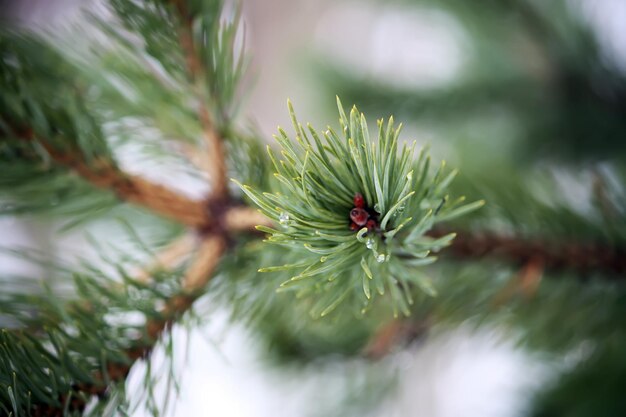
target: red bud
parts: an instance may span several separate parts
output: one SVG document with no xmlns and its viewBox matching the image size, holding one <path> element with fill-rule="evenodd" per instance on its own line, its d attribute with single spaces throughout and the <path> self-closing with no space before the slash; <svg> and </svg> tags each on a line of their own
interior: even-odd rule
<svg viewBox="0 0 626 417">
<path fill-rule="evenodd" d="M 350 213 L 350 217 L 353 222 L 359 226 L 365 226 L 369 218 L 369 215 L 366 210 L 365 210 L 361 208 L 353 208 Z"/>
<path fill-rule="evenodd" d="M 365 207 L 365 202 L 363 197 L 362 194 L 358 193 L 354 195 L 354 206 L 357 208 L 361 208 L 361 209 Z"/>
</svg>

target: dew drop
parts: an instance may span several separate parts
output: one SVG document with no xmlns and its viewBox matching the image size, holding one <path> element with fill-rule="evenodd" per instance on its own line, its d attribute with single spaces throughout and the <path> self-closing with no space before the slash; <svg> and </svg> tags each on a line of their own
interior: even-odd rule
<svg viewBox="0 0 626 417">
<path fill-rule="evenodd" d="M 386 258 L 384 254 L 378 254 L 376 258 L 376 260 L 379 264 L 380 263 L 384 262 Z"/>
<path fill-rule="evenodd" d="M 375 241 L 371 238 L 368 238 L 366 241 L 366 247 L 369 249 L 373 249 L 375 245 Z"/>
<path fill-rule="evenodd" d="M 288 224 L 290 219 L 289 215 L 285 212 L 281 212 L 280 216 L 279 217 L 279 223 L 282 225 L 286 225 Z"/>
</svg>

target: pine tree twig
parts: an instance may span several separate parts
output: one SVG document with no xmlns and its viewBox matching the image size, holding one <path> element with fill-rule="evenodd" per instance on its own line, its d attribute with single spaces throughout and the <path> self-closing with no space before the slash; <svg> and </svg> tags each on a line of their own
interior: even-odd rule
<svg viewBox="0 0 626 417">
<path fill-rule="evenodd" d="M 363 351 L 363 355 L 367 358 L 377 360 L 389 354 L 398 346 L 404 346 L 425 336 L 432 325 L 432 321 L 428 318 L 415 320 L 405 319 L 401 320 L 395 319 L 382 326 L 373 336 Z M 536 257 L 529 260 L 517 274 L 494 296 L 492 304 L 494 309 L 501 307 L 518 293 L 528 299 L 532 298 L 536 293 L 542 278 L 544 269 L 543 259 Z"/>
<path fill-rule="evenodd" d="M 125 173 L 110 161 L 103 159 L 86 162 L 80 152 L 65 152 L 57 150 L 44 140 L 38 140 L 55 162 L 72 170 L 96 187 L 111 190 L 122 200 L 142 206 L 158 214 L 200 231 L 214 230 L 219 222 L 220 233 L 256 232 L 255 226 L 260 225 L 272 226 L 272 222 L 258 211 L 243 205 L 233 205 L 229 199 L 217 199 L 213 196 L 209 201 L 203 201 L 193 200 L 163 186 L 149 181 L 139 176 Z M 163 263 L 166 267 L 178 256 L 189 250 L 190 241 L 180 242 L 180 247 L 173 249 L 172 255 L 167 255 Z M 20 129 L 18 136 L 26 140 L 35 140 L 33 131 Z M 146 272 L 141 270 L 138 275 L 145 278 Z"/>
<path fill-rule="evenodd" d="M 226 229 L 230 232 L 256 232 L 255 226 L 262 225 L 270 227 L 274 225 L 273 224 L 270 219 L 265 216 L 257 210 L 244 206 L 237 206 L 229 209 L 224 215 L 223 221 Z"/>
<path fill-rule="evenodd" d="M 619 210 L 618 209 L 611 200 L 608 192 L 606 180 L 602 175 L 598 168 L 592 170 L 592 195 L 599 208 L 602 215 L 608 222 L 617 218 L 619 214 Z"/>
<path fill-rule="evenodd" d="M 125 173 L 109 161 L 105 160 L 97 160 L 87 163 L 79 152 L 62 152 L 55 149 L 45 142 L 41 141 L 42 145 L 56 162 L 69 168 L 96 187 L 111 190 L 122 200 L 145 207 L 157 214 L 189 226 L 197 228 L 204 226 L 210 222 L 209 215 L 203 202 L 191 199 L 164 186 L 147 180 L 139 176 Z"/>
<path fill-rule="evenodd" d="M 205 140 L 210 161 L 209 167 L 211 168 L 209 175 L 212 180 L 212 195 L 216 197 L 224 197 L 227 193 L 226 157 L 224 157 L 225 151 L 223 146 L 222 139 L 215 129 L 210 117 L 210 115 L 205 105 L 201 103 L 199 113 L 200 121 L 203 127 Z"/>
<path fill-rule="evenodd" d="M 212 180 L 212 195 L 217 198 L 221 198 L 227 194 L 227 174 L 225 152 L 223 145 L 221 136 L 216 128 L 206 104 L 205 99 L 202 94 L 198 94 L 198 117 L 203 130 L 203 135 L 207 151 L 210 159 L 210 163 L 206 164 L 209 176 Z M 205 72 L 196 47 L 193 36 L 193 20 L 194 16 L 190 13 L 185 0 L 172 0 L 172 3 L 176 10 L 181 20 L 181 27 L 179 31 L 179 41 L 182 50 L 185 56 L 187 71 L 192 81 L 197 85 L 203 78 Z"/>
<path fill-rule="evenodd" d="M 493 308 L 498 308 L 504 305 L 515 296 L 519 294 L 530 300 L 536 293 L 543 275 L 544 267 L 543 259 L 536 257 L 529 260 L 517 274 L 499 291 L 495 295 L 492 302 Z"/>
<path fill-rule="evenodd" d="M 149 337 L 156 341 L 166 329 L 170 328 L 174 321 L 190 308 L 197 296 L 198 291 L 207 285 L 226 249 L 226 239 L 219 235 L 209 235 L 204 238 L 194 256 L 194 260 L 184 276 L 183 286 L 186 293 L 176 296 L 169 300 L 162 312 L 162 319 L 149 321 L 146 326 L 146 330 Z M 127 354 L 133 362 L 141 358 L 147 358 L 151 352 L 153 345 L 147 347 L 130 350 Z M 116 372 L 121 378 L 125 378 L 132 364 L 121 366 Z"/>
<path fill-rule="evenodd" d="M 155 270 L 164 269 L 171 269 L 178 265 L 184 260 L 186 256 L 192 252 L 196 244 L 197 238 L 190 234 L 185 234 L 172 243 L 163 250 L 157 254 L 153 262 L 138 271 L 135 275 L 137 281 L 146 283 L 150 280 L 150 276 Z"/>
<path fill-rule="evenodd" d="M 63 151 L 56 149 L 44 139 L 35 137 L 33 129 L 13 128 L 15 136 L 27 141 L 37 141 L 57 164 L 64 166 L 71 170 L 96 187 L 110 190 L 116 194 L 121 200 L 142 206 L 160 215 L 191 227 L 198 228 L 206 227 L 211 221 L 205 202 L 191 199 L 164 186 L 147 180 L 140 176 L 128 174 L 119 169 L 112 161 L 102 158 L 87 162 L 81 152 L 77 150 Z"/>
<path fill-rule="evenodd" d="M 519 276 L 520 288 L 521 293 L 528 299 L 534 297 L 538 290 L 543 277 L 544 265 L 542 258 L 537 257 L 531 259 L 520 272 Z"/>
<path fill-rule="evenodd" d="M 192 292 L 196 291 L 204 287 L 208 282 L 220 259 L 226 248 L 226 240 L 223 236 L 215 235 L 209 235 L 204 239 L 200 245 L 193 261 L 185 276 L 183 283 L 185 290 Z"/>
<path fill-rule="evenodd" d="M 196 146 L 190 144 L 184 143 L 179 143 L 178 146 L 180 153 L 195 167 L 199 170 L 205 173 L 209 173 L 211 170 L 211 166 L 212 162 L 210 157 L 203 152 L 200 152 Z"/>
<path fill-rule="evenodd" d="M 401 321 L 396 319 L 384 325 L 374 333 L 374 337 L 368 343 L 364 350 L 364 355 L 369 358 L 376 359 L 381 358 L 391 351 L 392 347 L 398 343 L 398 337 L 402 330 L 403 325 Z"/>
<path fill-rule="evenodd" d="M 395 346 L 407 344 L 419 340 L 425 336 L 431 325 L 431 321 L 428 317 L 421 320 L 413 320 L 395 319 L 385 324 L 373 334 L 374 335 L 364 349 L 363 354 L 366 358 L 377 360 L 387 355 L 393 350 Z"/>
<path fill-rule="evenodd" d="M 194 260 L 187 271 L 183 284 L 185 293 L 174 297 L 169 300 L 161 313 L 161 318 L 150 320 L 146 323 L 146 333 L 151 340 L 155 341 L 185 312 L 191 307 L 197 296 L 199 290 L 206 286 L 212 277 L 219 262 L 227 247 L 225 237 L 218 234 L 211 234 L 205 236 L 194 256 Z M 99 371 L 94 374 L 94 384 L 83 383 L 75 387 L 76 390 L 93 396 L 101 397 L 105 396 L 108 386 L 108 381 L 117 382 L 126 379 L 134 363 L 140 359 L 148 359 L 155 344 L 150 344 L 146 346 L 136 346 L 125 352 L 129 360 L 128 363 L 107 363 L 106 379 Z M 48 405 L 34 405 L 34 416 L 41 417 L 59 417 L 64 415 L 61 408 Z M 88 404 L 79 397 L 74 397 L 70 402 L 70 411 L 83 411 Z M 181 239 L 169 247 L 179 250 L 188 248 L 188 239 Z M 61 404 L 65 404 L 67 398 L 63 396 L 59 399 Z"/>
<path fill-rule="evenodd" d="M 493 233 L 459 232 L 450 247 L 442 251 L 442 256 L 454 257 L 463 260 L 475 260 L 483 258 L 494 258 L 523 265 L 520 270 L 494 297 L 492 303 L 494 308 L 500 307 L 517 294 L 529 299 L 536 294 L 546 269 L 557 270 L 572 270 L 579 273 L 601 270 L 614 274 L 606 276 L 616 279 L 622 279 L 626 270 L 626 250 L 597 244 L 583 243 L 554 244 L 537 239 L 533 240 L 500 235 Z M 412 321 L 402 324 L 395 320 L 381 328 L 373 337 L 364 351 L 366 357 L 376 359 L 388 354 L 397 344 L 405 344 L 407 338 L 402 336 L 404 333 L 423 334 L 428 328 L 427 321 Z M 440 228 L 428 232 L 428 237 L 437 238 L 447 235 L 452 231 Z"/>
<path fill-rule="evenodd" d="M 190 308 L 197 296 L 198 291 L 207 285 L 213 274 L 226 249 L 226 239 L 219 235 L 209 235 L 204 238 L 194 256 L 194 260 L 184 276 L 183 287 L 186 293 L 176 296 L 169 300 L 162 312 L 162 319 L 149 321 L 146 326 L 147 335 L 153 340 L 158 340 L 162 333 L 171 326 L 174 321 Z M 147 358 L 151 352 L 153 345 L 147 347 L 130 350 L 127 354 L 133 362 L 141 358 Z M 126 378 L 132 364 L 128 365 L 124 364 L 114 370 L 115 374 L 121 378 Z"/>
<path fill-rule="evenodd" d="M 610 273 L 607 277 L 618 279 L 622 278 L 626 272 L 626 248 L 614 247 L 598 243 L 583 243 L 579 242 L 561 243 L 553 243 L 546 240 L 521 238 L 501 235 L 485 232 L 459 232 L 453 242 L 451 246 L 442 251 L 442 256 L 451 256 L 461 259 L 476 260 L 484 257 L 498 258 L 511 263 L 526 264 L 535 259 L 541 260 L 543 267 L 548 270 L 570 270 L 582 273 L 601 270 Z M 430 237 L 436 238 L 450 234 L 449 230 L 438 228 L 428 233 Z"/>
<path fill-rule="evenodd" d="M 175 9 L 181 21 L 182 26 L 179 32 L 179 42 L 183 51 L 189 75 L 194 82 L 199 78 L 202 71 L 202 65 L 195 49 L 193 38 L 193 17 L 187 7 L 186 0 L 170 0 Z"/>
</svg>

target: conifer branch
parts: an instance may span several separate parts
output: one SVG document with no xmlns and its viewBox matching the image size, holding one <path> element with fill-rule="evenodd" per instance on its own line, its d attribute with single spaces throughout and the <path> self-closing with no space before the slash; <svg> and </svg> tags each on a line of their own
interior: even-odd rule
<svg viewBox="0 0 626 417">
<path fill-rule="evenodd" d="M 183 282 L 183 289 L 187 292 L 182 295 L 176 296 L 169 300 L 162 313 L 162 318 L 149 321 L 146 326 L 147 333 L 154 342 L 159 339 L 163 332 L 170 328 L 174 321 L 189 309 L 197 297 L 198 291 L 205 287 L 214 274 L 214 272 L 226 249 L 226 241 L 223 236 L 211 234 L 204 239 L 196 252 L 194 260 L 185 275 Z M 149 357 L 154 345 L 150 345 L 142 349 L 132 349 L 126 353 L 133 363 L 114 368 L 116 376 L 121 380 L 125 378 L 136 360 Z"/>
<path fill-rule="evenodd" d="M 222 139 L 216 130 L 209 113 L 205 105 L 200 104 L 199 114 L 199 118 L 203 128 L 205 140 L 210 161 L 209 167 L 211 168 L 209 175 L 212 180 L 212 195 L 217 198 L 225 196 L 227 192 L 226 158 L 224 157 L 225 151 L 223 146 Z"/>
<path fill-rule="evenodd" d="M 600 207 L 602 224 L 586 222 L 587 230 L 607 239 L 589 242 L 550 236 L 550 215 L 530 228 L 547 226 L 533 236 L 524 235 L 522 226 L 512 236 L 473 228 L 473 219 L 460 234 L 446 222 L 481 207 L 482 201 L 465 204 L 463 198 L 452 199 L 447 190 L 457 171 L 433 168 L 425 150 L 414 159 L 414 145 L 402 146 L 395 123 L 379 121 L 377 139 L 371 140 L 366 118 L 355 109 L 347 115 L 339 104 L 340 129 L 319 131 L 299 124 L 292 110 L 295 138 L 279 130 L 280 153 L 271 151 L 268 161 L 257 157 L 261 142 L 254 137 L 250 144 L 229 126 L 229 113 L 245 62 L 238 55 L 237 22 L 222 21 L 223 1 L 170 0 L 151 2 L 117 0 L 110 2 L 125 28 L 145 42 L 119 43 L 131 52 L 139 52 L 138 65 L 121 66 L 117 60 L 126 56 L 102 56 L 103 70 L 76 84 L 69 70 L 47 71 L 62 59 L 40 59 L 37 44 L 28 42 L 13 51 L 4 42 L 0 61 L 1 107 L 8 115 L 0 130 L 10 133 L 14 125 L 32 128 L 26 141 L 0 146 L 10 164 L 4 190 L 21 205 L 2 212 L 53 211 L 57 197 L 86 190 L 115 206 L 115 196 L 185 225 L 189 233 L 166 248 L 136 277 L 125 271 L 130 256 L 114 262 L 119 281 L 93 265 L 71 272 L 77 293 L 76 302 L 20 290 L 8 295 L 2 314 L 19 324 L 0 333 L 0 368 L 14 374 L 11 382 L 0 372 L 0 398 L 11 398 L 15 414 L 42 416 L 75 415 L 90 409 L 97 398 L 101 410 L 118 405 L 116 395 L 137 359 L 149 359 L 157 341 L 168 338 L 170 329 L 203 293 L 219 267 L 220 283 L 211 287 L 212 297 L 221 284 L 232 301 L 233 315 L 261 316 L 265 337 L 300 337 L 307 344 L 285 343 L 308 348 L 296 353 L 304 358 L 327 353 L 326 336 L 345 336 L 337 323 L 352 321 L 355 312 L 379 314 L 374 299 L 394 312 L 418 317 L 384 323 L 372 337 L 370 324 L 331 344 L 353 352 L 369 334 L 371 343 L 360 353 L 375 360 L 398 346 L 416 340 L 431 328 L 434 320 L 490 316 L 509 307 L 525 322 L 523 332 L 549 335 L 546 346 L 567 347 L 569 340 L 593 347 L 593 354 L 624 345 L 624 330 L 620 320 L 624 295 L 620 284 L 566 280 L 540 281 L 554 271 L 563 270 L 574 276 L 618 279 L 626 273 L 626 247 L 623 243 L 623 199 L 616 196 L 599 173 L 594 180 L 593 196 Z M 591 36 L 563 17 L 554 28 L 547 12 L 567 9 L 557 6 L 544 8 L 508 2 L 520 15 L 522 42 L 548 39 L 538 52 L 553 52 L 523 71 L 501 64 L 497 73 L 467 74 L 470 85 L 448 91 L 458 97 L 480 96 L 477 104 L 493 106 L 492 93 L 511 86 L 520 100 L 508 100 L 519 137 L 528 132 L 539 138 L 582 138 L 601 149 L 601 138 L 617 138 L 613 147 L 621 150 L 619 112 L 606 111 L 619 103 L 624 81 L 610 75 L 610 65 L 594 63 L 599 54 Z M 185 150 L 187 159 L 208 175 L 213 189 L 199 201 L 120 169 L 110 151 L 125 123 L 120 117 L 160 131 L 159 138 L 201 139 Z M 285 315 L 286 305 L 271 297 L 278 283 L 311 317 L 338 316 L 325 331 L 287 314 L 296 325 L 268 320 L 269 314 Z M 440 256 L 452 266 L 437 298 L 426 268 Z M 228 246 L 233 234 L 260 231 L 276 249 L 262 252 L 263 245 Z M 228 193 L 228 167 L 245 183 L 239 186 L 261 212 L 245 206 Z M 457 106 L 434 94 L 431 100 L 452 115 Z M 130 95 L 113 81 L 97 81 L 109 75 L 137 88 Z M 61 206 L 64 214 L 81 212 L 79 198 Z M 256 271 L 274 274 L 278 278 L 261 288 Z M 510 49 L 510 35 L 503 44 L 475 50 Z M 274 165 L 276 182 L 269 185 L 269 158 Z M 84 93 L 93 80 L 108 87 L 100 89 Z M 484 274 L 507 263 L 506 274 Z M 576 235 L 577 222 L 562 223 Z M 33 317 L 22 314 L 22 305 L 38 314 Z M 0 401 L 0 411 L 9 414 L 6 401 Z M 555 84 L 554 100 L 545 100 L 553 95 L 546 84 Z M 529 204 L 521 210 L 542 214 Z M 125 320 L 136 311 L 141 321 Z M 31 199 L 47 187 L 54 191 Z M 547 62 L 551 78 L 544 73 L 543 59 Z M 159 111 L 143 110 L 154 102 Z M 454 261 L 467 259 L 468 269 Z M 531 77 L 541 81 L 536 92 Z M 474 10 L 461 7 L 468 17 Z M 21 187 L 12 195 L 12 183 Z M 88 186 L 111 191 L 104 194 Z M 438 106 L 427 106 L 434 115 Z"/>
<path fill-rule="evenodd" d="M 503 288 L 495 294 L 491 303 L 494 309 L 501 307 L 511 300 L 515 296 L 520 294 L 527 299 L 532 298 L 536 293 L 542 280 L 544 269 L 544 265 L 543 261 L 540 257 L 536 257 L 529 260 L 521 269 L 519 273 L 515 274 Z"/>
<path fill-rule="evenodd" d="M 499 235 L 494 233 L 466 232 L 459 232 L 450 247 L 444 252 L 444 256 L 449 255 L 460 259 L 475 260 L 487 257 L 496 258 L 524 265 L 534 260 L 540 261 L 545 269 L 554 270 L 570 270 L 582 273 L 601 270 L 612 274 L 605 277 L 616 279 L 621 279 L 626 271 L 626 250 L 622 247 L 613 247 L 597 243 L 584 243 L 580 242 L 556 243 L 538 239 L 525 239 L 520 237 Z M 441 228 L 430 231 L 429 236 L 436 238 L 447 235 L 451 231 Z"/>
<path fill-rule="evenodd" d="M 186 234 L 176 240 L 156 255 L 154 262 L 138 271 L 136 275 L 136 279 L 141 282 L 148 282 L 152 273 L 156 270 L 161 269 L 171 269 L 180 263 L 186 256 L 192 252 L 196 242 L 196 238 L 190 234 Z"/>
<path fill-rule="evenodd" d="M 257 231 L 256 226 L 263 226 L 270 227 L 274 224 L 268 218 L 258 211 L 246 206 L 237 206 L 229 209 L 224 215 L 223 221 L 225 227 L 228 231 L 233 233 L 240 232 L 251 232 L 253 233 Z"/>
<path fill-rule="evenodd" d="M 166 330 L 190 308 L 202 289 L 212 277 L 219 262 L 226 249 L 226 239 L 218 234 L 211 234 L 204 238 L 194 256 L 194 260 L 185 275 L 183 282 L 183 293 L 171 298 L 161 312 L 160 317 L 149 320 L 146 324 L 146 334 L 153 343 L 142 346 L 135 346 L 124 352 L 128 359 L 127 363 L 111 362 L 106 364 L 106 376 L 99 372 L 94 373 L 92 378 L 94 382 L 77 384 L 75 390 L 93 396 L 102 397 L 106 396 L 108 388 L 111 382 L 120 382 L 126 379 L 133 365 L 140 359 L 148 359 L 154 347 L 154 344 Z M 64 408 L 45 404 L 33 404 L 34 416 L 41 417 L 55 417 L 64 415 Z M 80 397 L 75 397 L 69 400 L 69 411 L 84 411 L 88 403 Z M 189 239 L 186 237 L 173 244 L 170 248 L 174 248 L 178 251 L 189 246 Z M 59 399 L 60 404 L 66 404 L 68 398 L 64 396 Z"/>
<path fill-rule="evenodd" d="M 190 308 L 197 297 L 198 291 L 205 287 L 213 276 L 215 270 L 226 250 L 226 240 L 223 235 L 215 234 L 210 234 L 203 239 L 194 257 L 194 260 L 186 272 L 183 281 L 183 288 L 186 293 L 174 297 L 169 300 L 162 313 L 162 319 L 158 320 L 152 320 L 147 323 L 147 330 L 148 334 L 153 340 L 157 340 L 165 329 L 172 325 L 175 319 L 179 317 Z"/>
<path fill-rule="evenodd" d="M 372 360 L 377 360 L 384 357 L 393 351 L 395 347 L 405 345 L 418 340 L 425 335 L 432 325 L 432 320 L 427 317 L 420 320 L 399 319 L 395 319 L 383 325 L 375 332 L 363 351 L 364 356 Z"/>
<path fill-rule="evenodd" d="M 207 236 L 202 242 L 199 247 L 194 260 L 187 272 L 183 281 L 183 285 L 186 290 L 192 292 L 202 288 L 207 284 L 213 270 L 214 270 L 226 248 L 226 242 L 224 237 L 216 234 Z"/>
<path fill-rule="evenodd" d="M 208 173 L 213 185 L 212 194 L 214 198 L 221 198 L 227 194 L 227 174 L 225 152 L 220 134 L 217 130 L 202 94 L 198 93 L 198 118 L 203 130 L 204 139 L 210 162 L 207 165 Z M 194 40 L 193 31 L 193 23 L 194 17 L 188 8 L 185 0 L 172 0 L 172 3 L 180 18 L 181 23 L 181 27 L 179 31 L 179 42 L 185 57 L 188 75 L 193 83 L 197 84 L 201 80 L 206 72 L 198 55 Z"/>
<path fill-rule="evenodd" d="M 209 221 L 207 212 L 204 205 L 201 201 L 193 200 L 162 185 L 147 180 L 139 176 L 125 173 L 110 161 L 103 159 L 87 162 L 79 152 L 62 152 L 49 145 L 46 141 L 42 139 L 41 143 L 54 161 L 72 170 L 96 187 L 111 190 L 122 200 L 145 207 L 155 213 L 188 226 L 197 228 L 206 225 Z"/>
<path fill-rule="evenodd" d="M 182 143 L 178 145 L 180 153 L 184 157 L 197 169 L 202 172 L 208 173 L 211 171 L 212 159 L 206 154 L 200 150 L 197 146 L 185 143 Z"/>
<path fill-rule="evenodd" d="M 582 273 L 595 270 L 601 270 L 612 273 L 611 277 L 618 280 L 626 270 L 626 249 L 599 243 L 572 242 L 565 244 L 512 236 L 505 236 L 492 233 L 477 231 L 454 231 L 439 227 L 426 233 L 429 237 L 438 239 L 456 232 L 456 236 L 441 255 L 463 260 L 474 261 L 486 258 L 498 259 L 510 263 L 527 266 L 541 263 L 541 269 L 558 270 L 570 270 Z M 259 211 L 244 206 L 230 208 L 226 213 L 224 219 L 227 230 L 234 232 L 248 232 L 253 233 L 257 231 L 257 226 L 271 227 L 273 223 Z"/>
<path fill-rule="evenodd" d="M 113 161 L 105 158 L 95 158 L 90 161 L 86 161 L 85 157 L 79 150 L 60 150 L 51 145 L 45 138 L 38 138 L 31 129 L 13 128 L 14 135 L 23 140 L 38 142 L 46 151 L 52 160 L 76 173 L 95 187 L 112 191 L 121 200 L 147 208 L 157 214 L 191 227 L 199 229 L 207 226 L 211 221 L 204 202 L 191 199 L 162 185 L 150 181 L 140 176 L 126 173 L 119 168 Z"/>
</svg>

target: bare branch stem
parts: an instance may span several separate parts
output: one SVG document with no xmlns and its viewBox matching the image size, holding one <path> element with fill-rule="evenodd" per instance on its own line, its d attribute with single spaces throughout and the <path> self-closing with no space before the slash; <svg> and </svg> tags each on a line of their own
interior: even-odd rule
<svg viewBox="0 0 626 417">
<path fill-rule="evenodd" d="M 203 130 L 203 136 L 207 152 L 208 152 L 211 163 L 207 165 L 209 177 L 211 178 L 213 187 L 211 195 L 215 198 L 221 198 L 227 194 L 227 174 L 225 154 L 221 136 L 217 129 L 207 106 L 206 99 L 203 94 L 198 91 L 197 97 L 198 101 L 198 117 Z M 193 29 L 193 17 L 188 8 L 184 0 L 172 0 L 174 6 L 181 20 L 181 27 L 179 31 L 179 42 L 184 53 L 187 67 L 187 71 L 192 81 L 198 86 L 198 90 L 203 85 L 205 70 L 194 42 Z"/>
<path fill-rule="evenodd" d="M 588 271 L 601 270 L 611 273 L 613 278 L 621 279 L 626 271 L 626 249 L 593 242 L 552 242 L 545 240 L 502 235 L 491 232 L 459 232 L 449 248 L 442 250 L 442 256 L 451 256 L 459 259 L 476 260 L 487 258 L 499 259 L 508 262 L 522 265 L 534 261 L 540 261 L 544 269 L 552 270 L 570 270 L 583 273 Z M 439 228 L 429 232 L 429 236 L 437 238 L 447 234 L 452 231 Z"/>
<path fill-rule="evenodd" d="M 158 214 L 188 226 L 198 228 L 205 226 L 210 222 L 209 215 L 203 201 L 191 199 L 162 185 L 149 181 L 142 177 L 125 173 L 110 161 L 106 160 L 95 160 L 87 163 L 79 152 L 61 152 L 48 145 L 45 141 L 40 141 L 52 158 L 56 162 L 69 168 L 96 187 L 111 190 L 122 200 L 142 206 Z"/>
</svg>

